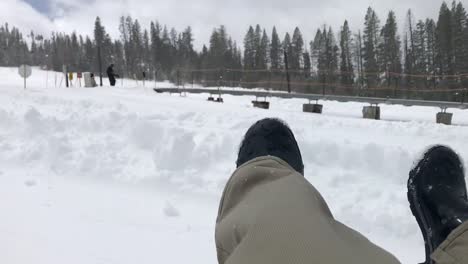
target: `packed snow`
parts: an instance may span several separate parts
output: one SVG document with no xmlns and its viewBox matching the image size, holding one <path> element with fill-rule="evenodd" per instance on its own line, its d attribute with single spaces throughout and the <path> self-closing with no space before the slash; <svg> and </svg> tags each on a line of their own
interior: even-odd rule
<svg viewBox="0 0 468 264">
<path fill-rule="evenodd" d="M 218 204 L 224 185 L 235 168 L 236 152 L 243 135 L 251 124 L 264 117 L 279 117 L 288 123 L 296 135 L 303 154 L 307 179 L 318 188 L 327 201 L 336 218 L 364 234 L 372 241 L 396 255 L 405 264 L 413 264 L 424 259 L 424 246 L 419 229 L 410 211 L 406 196 L 406 182 L 413 163 L 429 145 L 448 144 L 464 157 L 468 155 L 468 111 L 453 110 L 455 126 L 435 125 L 436 108 L 382 105 L 382 121 L 361 119 L 362 104 L 324 101 L 324 115 L 301 113 L 303 100 L 270 99 L 271 110 L 254 109 L 251 104 L 252 97 L 224 96 L 224 104 L 207 102 L 208 95 L 155 94 L 151 89 L 156 85 L 162 87 L 169 84 L 147 82 L 145 87 L 127 79 L 114 87 L 87 88 L 64 88 L 60 74 L 34 69 L 26 91 L 16 69 L 0 67 L 0 262 L 18 264 L 40 263 L 57 264 L 108 263 L 117 264 L 140 263 L 217 263 L 214 239 L 214 230 Z"/>
</svg>

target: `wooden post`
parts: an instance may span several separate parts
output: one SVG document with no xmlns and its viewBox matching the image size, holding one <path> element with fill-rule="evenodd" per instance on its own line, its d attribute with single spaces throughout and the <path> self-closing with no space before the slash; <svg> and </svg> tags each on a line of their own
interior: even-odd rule
<svg viewBox="0 0 468 264">
<path fill-rule="evenodd" d="M 65 83 L 67 88 L 69 87 L 68 76 L 68 70 L 66 65 L 63 65 L 63 70 L 65 78 Z"/>
</svg>

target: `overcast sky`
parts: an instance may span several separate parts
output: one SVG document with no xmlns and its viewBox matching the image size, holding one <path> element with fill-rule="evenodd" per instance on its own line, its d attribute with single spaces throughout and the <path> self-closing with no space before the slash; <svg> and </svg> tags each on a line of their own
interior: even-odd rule
<svg viewBox="0 0 468 264">
<path fill-rule="evenodd" d="M 259 24 L 266 28 L 270 36 L 272 27 L 276 25 L 282 39 L 285 32 L 292 32 L 296 26 L 299 26 L 307 43 L 313 38 L 317 29 L 325 24 L 331 25 L 336 33 L 346 18 L 349 22 L 352 30 L 361 29 L 367 8 L 371 6 L 376 10 L 383 25 L 389 10 L 394 10 L 397 14 L 400 30 L 404 25 L 404 16 L 407 10 L 411 8 L 417 19 L 429 17 L 436 19 L 442 0 L 287 0 L 134 0 L 0 0 L 0 23 L 8 22 L 19 27 L 25 31 L 33 30 L 47 35 L 52 31 L 70 32 L 75 31 L 81 34 L 92 34 L 94 20 L 96 16 L 100 16 L 108 32 L 114 37 L 118 37 L 118 27 L 119 17 L 123 15 L 129 15 L 140 20 L 145 27 L 149 26 L 150 21 L 155 20 L 181 31 L 187 26 L 192 26 L 195 39 L 195 45 L 198 50 L 203 44 L 208 42 L 209 36 L 213 28 L 222 25 L 226 26 L 229 34 L 241 44 L 249 25 Z"/>
</svg>

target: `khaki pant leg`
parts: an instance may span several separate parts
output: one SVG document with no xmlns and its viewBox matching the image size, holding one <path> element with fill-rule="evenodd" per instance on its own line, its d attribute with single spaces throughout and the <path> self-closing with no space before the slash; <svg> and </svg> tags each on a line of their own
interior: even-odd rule
<svg viewBox="0 0 468 264">
<path fill-rule="evenodd" d="M 372 243 L 359 233 L 334 220 L 329 208 L 319 193 L 303 176 L 296 172 L 285 162 L 278 158 L 269 156 L 255 159 L 237 169 L 226 185 L 220 205 L 216 228 L 216 242 L 219 264 L 331 264 L 399 264 L 398 260 L 390 254 Z"/>
<path fill-rule="evenodd" d="M 452 232 L 449 236 L 439 247 L 433 254 L 431 257 L 438 264 L 468 264 L 468 222 L 466 222 Z"/>
</svg>

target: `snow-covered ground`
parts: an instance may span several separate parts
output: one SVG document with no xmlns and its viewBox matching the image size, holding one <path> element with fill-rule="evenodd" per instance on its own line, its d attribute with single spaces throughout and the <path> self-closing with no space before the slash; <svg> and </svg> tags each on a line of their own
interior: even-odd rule
<svg viewBox="0 0 468 264">
<path fill-rule="evenodd" d="M 206 102 L 207 95 L 184 96 L 152 93 L 149 83 L 146 89 L 129 81 L 123 86 L 90 89 L 78 88 L 57 88 L 50 83 L 46 86 L 46 73 L 35 70 L 28 82 L 29 88 L 25 91 L 15 69 L 0 68 L 0 263 L 17 264 L 42 263 L 46 264 L 151 263 L 217 263 L 214 241 L 214 229 L 218 203 L 225 183 L 235 168 L 236 151 L 244 133 L 253 122 L 264 117 L 278 117 L 289 123 L 296 135 L 303 153 L 307 177 L 323 194 L 337 219 L 365 234 L 374 242 L 392 252 L 405 264 L 413 264 L 423 260 L 424 250 L 421 236 L 406 199 L 406 179 L 413 162 L 428 145 L 448 144 L 466 158 L 468 153 L 468 111 L 454 110 L 454 126 L 435 125 L 436 108 L 393 106 L 382 106 L 383 121 L 361 120 L 361 103 L 324 102 L 324 115 L 305 114 L 301 112 L 303 100 L 271 99 L 272 110 L 253 109 L 250 97 L 224 96 L 225 104 Z M 49 73 L 49 81 L 54 79 L 54 73 Z"/>
</svg>

